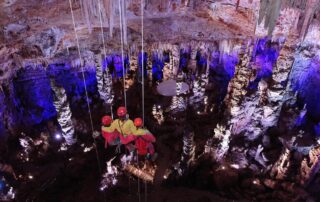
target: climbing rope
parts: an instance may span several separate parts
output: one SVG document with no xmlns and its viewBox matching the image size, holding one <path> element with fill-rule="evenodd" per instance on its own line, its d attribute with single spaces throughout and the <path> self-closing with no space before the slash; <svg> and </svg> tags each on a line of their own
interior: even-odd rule
<svg viewBox="0 0 320 202">
<path fill-rule="evenodd" d="M 104 54 L 104 59 L 102 60 L 105 60 L 107 55 L 106 52 L 106 48 L 104 38 L 104 33 L 103 28 L 102 17 L 101 2 L 102 1 L 98 0 L 99 17 L 100 21 L 100 25 L 102 37 L 103 48 Z M 110 108 L 112 120 L 114 118 L 113 114 L 112 105 L 113 104 L 110 104 Z M 109 78 L 109 73 L 107 69 L 105 70 L 108 78 Z M 102 69 L 102 66 L 101 67 Z"/>
<path fill-rule="evenodd" d="M 81 55 L 79 42 L 78 35 L 76 29 L 74 15 L 72 7 L 72 3 L 71 0 L 69 0 L 69 2 L 71 13 L 73 24 L 76 40 L 78 51 L 80 62 L 82 74 L 84 86 L 86 98 L 86 100 L 88 108 L 89 117 L 90 119 L 91 129 L 92 135 L 94 131 L 94 130 L 92 118 L 90 105 L 89 102 L 88 94 L 86 85 L 86 81 L 84 73 L 84 71 L 83 67 L 81 63 L 82 63 L 82 57 Z M 100 175 L 102 175 L 101 165 L 99 157 L 99 153 L 96 144 L 97 146 L 95 138 L 93 138 L 95 146 L 96 156 L 98 164 L 98 168 L 99 168 Z"/>
<path fill-rule="evenodd" d="M 144 113 L 144 79 L 144 45 L 143 38 L 144 40 L 143 25 L 144 4 L 143 0 L 141 0 L 141 52 L 142 56 L 141 57 L 142 61 L 141 62 L 142 66 L 141 70 L 142 72 L 141 76 L 142 74 L 142 115 L 143 127 L 144 125 L 144 118 L 145 120 Z M 141 201 L 140 194 L 140 181 L 138 177 L 138 186 L 139 198 L 139 202 Z M 146 186 L 145 187 L 145 201 L 147 198 Z M 137 154 L 137 161 L 138 159 L 138 152 Z M 139 165 L 139 160 L 138 162 L 138 167 Z M 144 184 L 146 185 L 146 183 Z"/>
<path fill-rule="evenodd" d="M 144 11 L 143 13 L 144 5 L 143 1 L 145 0 L 141 0 L 141 42 L 142 48 L 141 46 L 142 52 L 141 50 L 142 54 L 142 113 L 143 127 L 144 125 L 145 114 L 144 109 L 144 40 L 143 42 L 144 36 L 144 23 L 143 25 L 144 19 L 143 21 L 144 17 Z"/>
<path fill-rule="evenodd" d="M 126 76 L 125 72 L 124 61 L 123 38 L 124 37 L 123 34 L 123 29 L 122 16 L 122 12 L 121 1 L 123 5 L 124 2 L 121 0 L 117 1 L 119 2 L 119 8 L 120 24 L 120 29 L 121 45 L 121 59 L 122 63 L 123 79 L 123 83 L 124 99 L 125 106 L 127 109 L 127 103 L 125 87 L 125 80 Z"/>
</svg>

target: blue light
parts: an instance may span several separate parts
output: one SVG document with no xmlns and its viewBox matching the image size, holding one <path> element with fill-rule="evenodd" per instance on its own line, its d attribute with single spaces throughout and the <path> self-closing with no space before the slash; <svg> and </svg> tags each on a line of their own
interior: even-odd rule
<svg viewBox="0 0 320 202">
<path fill-rule="evenodd" d="M 250 82 L 248 88 L 251 89 L 257 89 L 259 83 L 261 79 L 270 78 L 272 74 L 273 67 L 276 63 L 280 51 L 278 43 L 273 43 L 267 38 L 262 38 L 264 39 L 259 39 L 255 45 L 253 53 L 251 60 L 253 62 L 253 66 L 252 68 L 256 70 L 256 77 L 254 81 Z"/>
<path fill-rule="evenodd" d="M 0 181 L 0 191 L 3 191 L 5 189 L 6 185 L 5 181 L 1 180 Z"/>
</svg>

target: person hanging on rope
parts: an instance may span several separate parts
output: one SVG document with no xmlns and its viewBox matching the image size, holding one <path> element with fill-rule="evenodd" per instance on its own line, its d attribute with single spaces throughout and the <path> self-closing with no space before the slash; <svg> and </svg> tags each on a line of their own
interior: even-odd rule
<svg viewBox="0 0 320 202">
<path fill-rule="evenodd" d="M 119 139 L 120 133 L 111 126 L 112 121 L 113 121 L 111 116 L 109 116 L 107 115 L 102 118 L 102 125 L 101 129 L 103 138 L 104 136 L 105 142 L 105 147 L 106 149 L 108 145 L 118 145 L 120 142 L 120 137 Z"/>
<path fill-rule="evenodd" d="M 143 128 L 143 120 L 140 118 L 135 118 L 134 120 L 134 124 L 137 128 L 137 132 L 133 135 L 135 135 L 135 147 L 137 151 L 138 155 L 147 157 L 148 158 L 153 158 L 155 152 L 153 144 L 156 140 L 156 139 L 151 133 L 149 130 Z"/>
<path fill-rule="evenodd" d="M 127 114 L 127 111 L 125 107 L 122 106 L 117 109 L 117 111 L 118 119 L 114 120 L 111 125 L 111 130 L 116 130 L 119 132 L 119 136 L 121 144 L 125 145 L 128 150 L 131 151 L 134 149 L 133 145 L 130 143 L 134 141 L 135 137 L 134 135 L 139 134 L 139 132 L 131 119 L 130 120 Z"/>
</svg>

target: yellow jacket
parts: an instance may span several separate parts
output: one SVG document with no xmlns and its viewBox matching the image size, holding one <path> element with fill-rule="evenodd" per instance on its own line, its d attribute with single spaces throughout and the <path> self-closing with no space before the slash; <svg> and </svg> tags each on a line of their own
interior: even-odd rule
<svg viewBox="0 0 320 202">
<path fill-rule="evenodd" d="M 137 130 L 136 134 L 133 135 L 139 136 L 147 134 L 151 134 L 151 132 L 149 130 L 141 128 L 137 129 Z"/>
<path fill-rule="evenodd" d="M 132 120 L 130 119 L 123 121 L 122 121 L 118 119 L 114 120 L 108 130 L 113 131 L 116 129 L 116 130 L 124 136 L 131 135 L 141 135 L 145 134 L 145 131 L 140 129 L 137 129 Z"/>
<path fill-rule="evenodd" d="M 112 126 L 105 127 L 107 126 L 103 126 L 101 127 L 102 131 L 109 132 L 109 133 L 114 132 L 114 128 L 110 127 Z"/>
</svg>

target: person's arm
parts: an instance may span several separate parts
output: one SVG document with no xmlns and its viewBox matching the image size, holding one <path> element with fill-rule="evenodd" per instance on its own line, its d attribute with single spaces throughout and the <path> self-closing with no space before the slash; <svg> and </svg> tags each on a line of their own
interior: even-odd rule
<svg viewBox="0 0 320 202">
<path fill-rule="evenodd" d="M 113 121 L 110 127 L 110 130 L 114 131 L 115 130 L 119 131 L 121 134 L 121 131 L 119 125 L 119 120 L 117 119 Z"/>
<path fill-rule="evenodd" d="M 101 128 L 102 132 L 110 132 L 108 133 L 113 132 L 112 128 L 111 130 L 110 127 L 108 127 L 102 126 Z"/>
<path fill-rule="evenodd" d="M 124 133 L 129 134 L 138 135 L 138 130 L 136 126 L 134 124 L 132 120 L 127 120 L 126 125 L 125 123 L 126 128 L 125 126 L 126 132 Z"/>
</svg>

